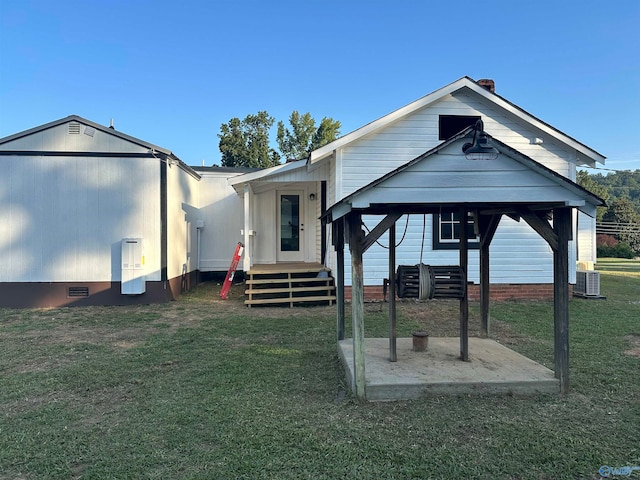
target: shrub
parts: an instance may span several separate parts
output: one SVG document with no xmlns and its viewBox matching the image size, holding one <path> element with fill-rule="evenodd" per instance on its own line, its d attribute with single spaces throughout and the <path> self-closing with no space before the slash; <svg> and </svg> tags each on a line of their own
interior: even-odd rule
<svg viewBox="0 0 640 480">
<path fill-rule="evenodd" d="M 598 247 L 602 246 L 611 247 L 615 247 L 619 242 L 614 236 L 606 234 L 597 234 L 596 237 L 596 243 Z"/>
<path fill-rule="evenodd" d="M 635 253 L 631 247 L 626 243 L 620 242 L 615 245 L 611 246 L 605 245 L 597 245 L 597 257 L 601 258 L 605 257 L 609 257 L 631 259 L 635 258 Z"/>
</svg>

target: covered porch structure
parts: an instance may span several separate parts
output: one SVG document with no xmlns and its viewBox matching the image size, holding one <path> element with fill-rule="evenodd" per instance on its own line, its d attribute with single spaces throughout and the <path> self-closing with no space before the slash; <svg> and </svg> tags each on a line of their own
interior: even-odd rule
<svg viewBox="0 0 640 480">
<path fill-rule="evenodd" d="M 436 390 L 446 383 L 465 384 L 473 390 L 484 391 L 478 370 L 459 363 L 483 362 L 482 355 L 495 355 L 497 344 L 481 355 L 481 349 L 490 346 L 489 297 L 490 244 L 503 215 L 518 221 L 524 221 L 547 242 L 553 253 L 554 312 L 554 372 L 513 353 L 507 354 L 503 351 L 495 365 L 513 369 L 517 363 L 527 366 L 513 377 L 493 384 L 513 390 L 524 381 L 536 391 L 569 392 L 569 243 L 572 237 L 574 207 L 592 216 L 601 200 L 573 182 L 487 135 L 497 152 L 497 158 L 485 161 L 467 160 L 461 148 L 474 131 L 472 126 L 440 145 L 332 205 L 323 218 L 332 225 L 332 241 L 337 258 L 337 336 L 339 351 L 346 365 L 347 379 L 357 397 L 363 400 L 392 400 Z M 404 361 L 415 374 L 417 367 L 406 355 L 405 340 L 398 340 L 396 333 L 396 222 L 402 215 L 438 213 L 444 209 L 457 211 L 461 220 L 471 215 L 479 242 L 480 276 L 481 339 L 469 340 L 468 325 L 469 315 L 466 274 L 468 270 L 468 235 L 465 228 L 459 228 L 459 265 L 463 274 L 462 293 L 459 297 L 460 327 L 458 344 L 453 346 L 450 340 L 437 342 L 441 354 L 437 358 L 425 355 L 412 360 L 421 362 L 426 375 L 413 375 L 411 383 L 418 387 L 402 388 L 398 378 L 409 375 L 388 365 Z M 363 254 L 384 232 L 388 232 L 389 252 L 389 332 L 385 365 L 380 363 L 380 339 L 364 339 Z M 349 244 L 352 286 L 352 338 L 346 341 L 344 298 L 345 244 Z M 366 235 L 362 228 L 362 215 L 380 216 L 380 222 Z M 454 382 L 441 382 L 446 372 L 443 361 L 458 371 L 466 372 Z M 386 377 L 387 381 L 381 388 L 377 379 Z M 381 364 L 390 374 L 380 376 Z M 530 379 L 537 376 L 541 382 L 532 384 Z M 492 381 L 483 384 L 490 389 Z"/>
</svg>

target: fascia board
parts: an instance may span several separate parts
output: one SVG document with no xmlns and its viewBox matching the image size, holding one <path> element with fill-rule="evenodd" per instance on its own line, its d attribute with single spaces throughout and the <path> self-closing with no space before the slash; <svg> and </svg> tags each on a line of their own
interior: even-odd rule
<svg viewBox="0 0 640 480">
<path fill-rule="evenodd" d="M 553 127 L 534 116 L 497 94 L 490 92 L 483 87 L 474 82 L 469 82 L 466 87 L 487 100 L 495 104 L 501 108 L 553 138 L 573 149 L 595 162 L 605 164 L 606 157 Z"/>
<path fill-rule="evenodd" d="M 479 85 L 469 77 L 464 77 L 419 99 L 372 122 L 312 152 L 308 163 L 313 164 L 332 154 L 336 150 L 395 121 L 413 112 L 439 100 L 445 96 L 456 92 L 465 87 L 491 102 L 542 132 L 563 143 L 594 162 L 605 164 L 606 157 L 601 154 L 542 121 L 499 95 L 491 92 Z M 587 160 L 584 164 L 590 164 Z"/>
<path fill-rule="evenodd" d="M 445 96 L 454 92 L 465 86 L 476 85 L 469 77 L 464 77 L 425 96 L 378 119 L 312 152 L 310 156 L 310 163 L 313 164 L 330 155 L 336 150 L 347 144 L 352 142 L 388 125 L 409 114 L 441 99 Z"/>
<path fill-rule="evenodd" d="M 280 174 L 289 172 L 306 166 L 306 159 L 293 162 L 287 163 L 268 168 L 255 172 L 247 173 L 228 179 L 228 183 L 231 187 L 237 184 L 242 184 L 263 179 Z"/>
<path fill-rule="evenodd" d="M 175 158 L 179 160 L 171 151 L 150 143 L 96 123 L 86 119 L 77 115 L 71 115 L 66 117 L 5 137 L 0 140 L 0 145 L 37 133 L 62 125 L 66 123 L 75 122 L 81 123 L 96 129 L 107 134 L 114 136 L 143 147 Z"/>
</svg>

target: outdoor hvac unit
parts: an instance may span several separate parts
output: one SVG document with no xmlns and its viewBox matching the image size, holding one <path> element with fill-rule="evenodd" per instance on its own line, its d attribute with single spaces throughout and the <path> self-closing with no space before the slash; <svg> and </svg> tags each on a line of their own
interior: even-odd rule
<svg viewBox="0 0 640 480">
<path fill-rule="evenodd" d="M 576 283 L 574 289 L 574 294 L 587 297 L 592 296 L 600 296 L 600 276 L 598 271 L 576 270 Z"/>
<path fill-rule="evenodd" d="M 122 261 L 121 286 L 121 293 L 124 295 L 135 295 L 145 293 L 146 288 L 144 271 L 144 258 L 142 244 L 142 238 L 124 238 L 121 243 Z"/>
</svg>

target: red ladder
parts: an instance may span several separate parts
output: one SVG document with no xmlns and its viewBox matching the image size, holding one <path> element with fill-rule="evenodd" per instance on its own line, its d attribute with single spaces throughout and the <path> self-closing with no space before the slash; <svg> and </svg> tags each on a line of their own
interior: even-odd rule
<svg viewBox="0 0 640 480">
<path fill-rule="evenodd" d="M 240 242 L 238 242 L 227 274 L 223 283 L 223 285 L 219 296 L 223 299 L 227 299 L 228 294 L 239 262 L 243 252 L 243 244 Z"/>
</svg>

